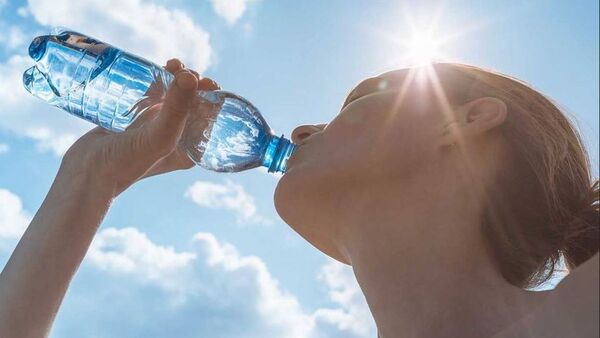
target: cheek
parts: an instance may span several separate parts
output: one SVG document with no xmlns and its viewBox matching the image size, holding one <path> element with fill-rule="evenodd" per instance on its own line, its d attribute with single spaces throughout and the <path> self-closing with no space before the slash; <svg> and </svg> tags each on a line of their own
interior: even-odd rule
<svg viewBox="0 0 600 338">
<path fill-rule="evenodd" d="M 404 178 L 409 178 L 420 172 L 434 160 L 436 156 L 433 131 L 426 123 L 417 119 L 411 119 L 403 117 L 386 125 L 379 126 L 378 133 L 373 134 L 369 140 L 360 145 L 361 152 L 346 162 L 340 161 L 341 164 L 352 164 L 355 177 L 351 179 L 369 182 L 373 180 Z"/>
<path fill-rule="evenodd" d="M 396 129 L 385 138 L 385 144 L 378 145 L 384 150 L 380 162 L 385 162 L 387 168 L 403 176 L 408 176 L 416 171 L 420 170 L 435 157 L 435 134 L 431 127 L 422 119 L 412 119 L 396 125 Z"/>
<path fill-rule="evenodd" d="M 349 193 L 353 188 L 360 188 L 377 180 L 400 177 L 409 177 L 422 169 L 436 154 L 432 143 L 435 139 L 433 122 L 425 113 L 406 109 L 395 112 L 386 112 L 382 109 L 389 109 L 389 104 L 384 102 L 380 105 L 355 105 L 332 121 L 324 132 L 313 139 L 299 155 L 299 159 L 280 180 L 275 193 L 275 205 L 282 218 L 289 217 L 294 218 L 293 214 L 294 210 L 288 209 L 293 205 L 296 210 L 318 207 L 319 201 L 324 196 Z"/>
<path fill-rule="evenodd" d="M 367 184 L 372 181 L 401 176 L 406 177 L 423 167 L 433 156 L 432 138 L 427 128 L 418 121 L 404 119 L 400 121 L 390 121 L 386 124 L 363 124 L 364 128 L 358 131 L 353 135 L 339 135 L 333 130 L 318 148 L 306 153 L 305 161 L 298 166 L 293 181 L 297 182 L 298 188 L 317 192 L 318 187 L 311 187 L 317 183 L 322 189 L 356 186 L 358 184 Z M 374 132 L 364 133 L 367 129 Z M 340 126 L 340 129 L 349 126 Z M 351 130 L 351 127 L 343 130 Z"/>
</svg>

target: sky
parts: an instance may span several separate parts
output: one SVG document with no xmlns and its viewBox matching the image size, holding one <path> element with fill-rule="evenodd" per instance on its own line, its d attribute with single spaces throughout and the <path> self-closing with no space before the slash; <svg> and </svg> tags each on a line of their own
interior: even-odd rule
<svg viewBox="0 0 600 338">
<path fill-rule="evenodd" d="M 21 73 L 33 64 L 26 54 L 28 43 L 37 35 L 46 34 L 54 26 L 66 26 L 162 64 L 172 56 L 255 103 L 276 133 L 289 135 L 297 125 L 327 122 L 337 114 L 346 94 L 361 79 L 410 64 L 419 44 L 409 42 L 433 35 L 438 42 L 436 58 L 489 68 L 520 78 L 552 99 L 577 121 L 591 156 L 594 175 L 598 177 L 599 100 L 598 1 L 404 1 L 178 0 L 0 0 L 0 263 L 2 267 L 34 213 L 38 209 L 56 173 L 63 152 L 92 125 L 45 104 L 27 93 L 21 83 Z M 375 326 L 350 268 L 330 260 L 303 240 L 277 216 L 271 200 L 278 178 L 258 169 L 235 174 L 218 174 L 198 168 L 143 180 L 121 195 L 113 204 L 67 294 L 50 337 L 57 338 L 94 337 L 376 337 Z"/>
</svg>

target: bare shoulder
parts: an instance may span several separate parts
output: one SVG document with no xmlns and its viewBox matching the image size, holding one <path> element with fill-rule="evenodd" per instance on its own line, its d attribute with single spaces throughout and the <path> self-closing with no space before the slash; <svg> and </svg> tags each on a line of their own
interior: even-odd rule
<svg viewBox="0 0 600 338">
<path fill-rule="evenodd" d="M 600 261 L 599 254 L 595 256 L 571 272 L 555 289 L 548 297 L 547 301 L 538 310 L 515 325 L 493 337 L 496 338 L 568 337 L 579 338 L 599 338 L 599 290 L 600 280 L 599 275 L 600 271 L 599 267 Z"/>
</svg>

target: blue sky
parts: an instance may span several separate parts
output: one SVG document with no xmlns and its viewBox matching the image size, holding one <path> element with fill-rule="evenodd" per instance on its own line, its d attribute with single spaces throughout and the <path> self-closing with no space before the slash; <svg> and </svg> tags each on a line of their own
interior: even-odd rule
<svg viewBox="0 0 600 338">
<path fill-rule="evenodd" d="M 299 124 L 326 122 L 336 115 L 347 92 L 363 78 L 406 64 L 407 49 L 396 40 L 410 37 L 410 21 L 425 30 L 439 13 L 437 36 L 456 35 L 439 47 L 444 58 L 495 69 L 522 79 L 557 102 L 577 119 L 592 157 L 594 172 L 598 176 L 598 1 L 359 1 L 215 0 L 211 1 L 167 0 L 36 0 L 22 1 L 0 0 L 0 262 L 4 264 L 22 231 L 43 200 L 67 146 L 91 126 L 30 97 L 20 84 L 20 75 L 31 63 L 25 55 L 28 42 L 57 24 L 79 30 L 160 63 L 171 57 L 180 57 L 184 63 L 217 80 L 226 89 L 244 95 L 260 109 L 273 129 L 287 135 Z M 279 220 L 271 201 L 277 178 L 258 169 L 238 174 L 218 174 L 196 168 L 139 182 L 116 200 L 65 300 L 51 337 L 287 337 L 375 337 L 374 327 L 350 270 L 325 258 Z"/>
</svg>

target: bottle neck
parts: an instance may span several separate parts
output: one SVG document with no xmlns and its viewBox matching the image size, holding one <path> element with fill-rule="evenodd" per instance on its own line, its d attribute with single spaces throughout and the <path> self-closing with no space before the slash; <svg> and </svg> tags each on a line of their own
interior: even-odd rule
<svg viewBox="0 0 600 338">
<path fill-rule="evenodd" d="M 287 163 L 294 150 L 296 145 L 287 139 L 282 136 L 281 137 L 273 136 L 271 139 L 263 156 L 263 160 L 262 165 L 268 168 L 268 172 L 272 173 L 275 172 L 279 172 L 284 173 L 287 168 Z"/>
</svg>

